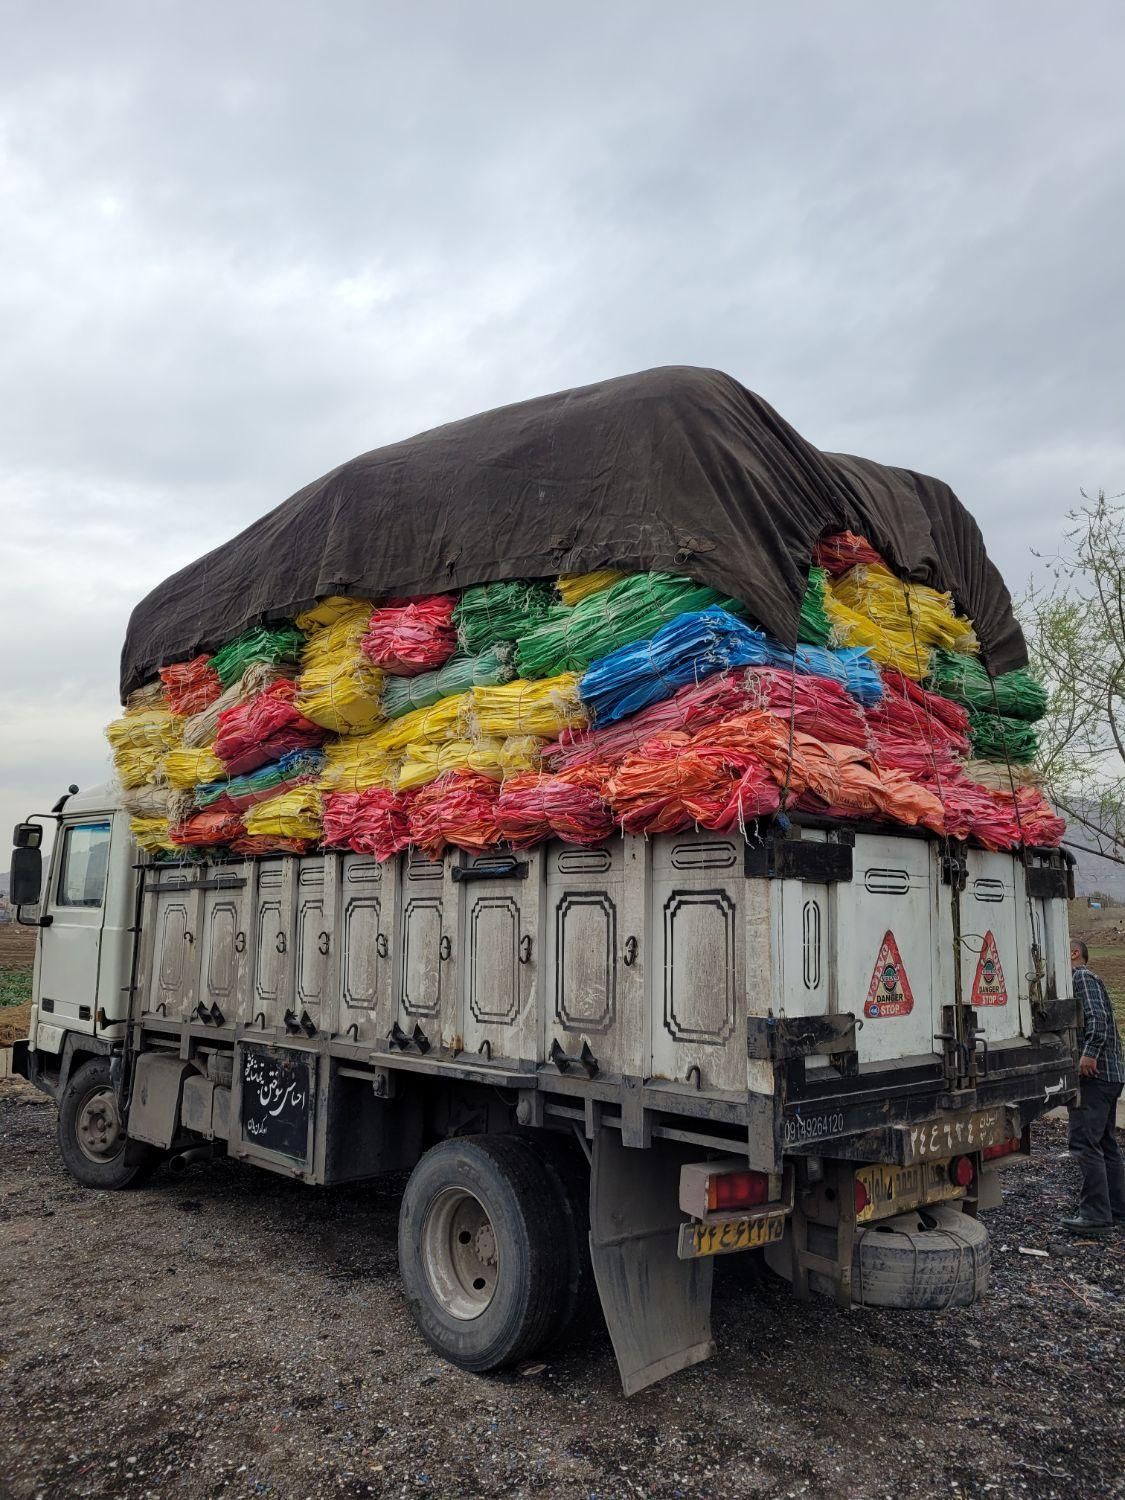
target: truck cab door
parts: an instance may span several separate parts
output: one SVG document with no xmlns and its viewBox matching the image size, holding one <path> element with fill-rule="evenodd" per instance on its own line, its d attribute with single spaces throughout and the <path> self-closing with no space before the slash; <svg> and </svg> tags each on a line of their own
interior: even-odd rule
<svg viewBox="0 0 1125 1500">
<path fill-rule="evenodd" d="M 48 890 L 42 913 L 50 922 L 41 932 L 38 977 L 38 1003 L 40 1018 L 65 1029 L 93 1033 L 98 1005 L 98 984 L 102 958 L 103 928 L 113 819 L 109 814 L 89 816 L 61 823 L 50 869 Z"/>
</svg>

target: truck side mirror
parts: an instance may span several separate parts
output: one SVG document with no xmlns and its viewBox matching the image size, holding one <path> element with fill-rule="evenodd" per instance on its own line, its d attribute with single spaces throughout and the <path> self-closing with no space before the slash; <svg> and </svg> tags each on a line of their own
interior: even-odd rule
<svg viewBox="0 0 1125 1500">
<path fill-rule="evenodd" d="M 37 905 L 41 897 L 42 885 L 42 855 L 38 844 L 16 846 L 12 852 L 9 883 L 9 898 L 12 904 L 17 907 Z"/>
</svg>

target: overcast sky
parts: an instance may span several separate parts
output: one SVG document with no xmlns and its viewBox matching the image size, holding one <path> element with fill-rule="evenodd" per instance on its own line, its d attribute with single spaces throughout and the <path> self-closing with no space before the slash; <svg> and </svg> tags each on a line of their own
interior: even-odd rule
<svg viewBox="0 0 1125 1500">
<path fill-rule="evenodd" d="M 1030 547 L 1052 548 L 1080 488 L 1124 490 L 1125 6 L 1106 3 L 654 3 L 250 3 L 0 2 L 0 558 L 5 644 L 0 692 L 0 826 L 107 771 L 101 726 L 115 712 L 118 654 L 129 609 L 156 582 L 353 453 L 495 404 L 668 362 L 719 366 L 762 394 L 813 442 L 941 475 L 975 514 L 1014 591 L 1031 569 Z"/>
</svg>

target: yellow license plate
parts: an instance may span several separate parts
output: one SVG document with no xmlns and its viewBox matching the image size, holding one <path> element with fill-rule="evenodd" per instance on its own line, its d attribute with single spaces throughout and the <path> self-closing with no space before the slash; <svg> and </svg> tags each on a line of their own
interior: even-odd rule
<svg viewBox="0 0 1125 1500">
<path fill-rule="evenodd" d="M 925 1204 L 955 1199 L 962 1196 L 963 1190 L 950 1181 L 947 1162 L 921 1162 L 910 1166 L 898 1167 L 880 1164 L 863 1167 L 856 1172 L 856 1181 L 862 1184 L 867 1194 L 867 1205 L 856 1213 L 856 1222 L 861 1223 L 907 1211 Z"/>
<path fill-rule="evenodd" d="M 783 1239 L 786 1216 L 784 1212 L 756 1217 L 733 1218 L 707 1223 L 685 1223 L 680 1228 L 678 1251 L 679 1258 L 687 1259 L 754 1249 Z"/>
</svg>

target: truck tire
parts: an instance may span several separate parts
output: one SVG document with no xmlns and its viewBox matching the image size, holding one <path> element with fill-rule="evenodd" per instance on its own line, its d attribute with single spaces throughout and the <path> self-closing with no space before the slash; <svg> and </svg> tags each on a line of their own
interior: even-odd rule
<svg viewBox="0 0 1125 1500">
<path fill-rule="evenodd" d="M 422 1334 L 439 1355 L 466 1370 L 481 1373 L 515 1363 L 542 1345 L 558 1322 L 569 1295 L 570 1262 L 565 1214 L 555 1177 L 544 1169 L 542 1158 L 525 1140 L 509 1136 L 452 1138 L 430 1149 L 414 1169 L 404 1193 L 399 1220 L 399 1270 L 408 1302 Z"/>
<path fill-rule="evenodd" d="M 902 1215 L 865 1229 L 856 1241 L 853 1256 L 852 1301 L 862 1305 L 931 1310 L 969 1306 L 987 1291 L 990 1267 L 989 1233 L 980 1221 L 949 1206 L 935 1206 Z"/>
<path fill-rule="evenodd" d="M 553 1131 L 539 1130 L 526 1138 L 541 1160 L 545 1170 L 555 1182 L 565 1220 L 568 1263 L 567 1289 L 554 1326 L 548 1330 L 541 1348 L 584 1337 L 596 1323 L 600 1308 L 590 1252 L 590 1166 L 576 1140 Z"/>
<path fill-rule="evenodd" d="M 86 1187 L 113 1190 L 138 1186 L 149 1177 L 161 1159 L 161 1153 L 154 1147 L 127 1140 L 120 1118 L 108 1057 L 100 1056 L 89 1059 L 70 1075 L 59 1102 L 58 1138 L 61 1157 L 69 1173 Z"/>
</svg>

